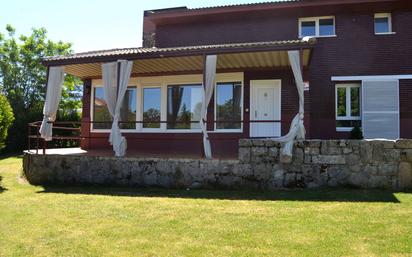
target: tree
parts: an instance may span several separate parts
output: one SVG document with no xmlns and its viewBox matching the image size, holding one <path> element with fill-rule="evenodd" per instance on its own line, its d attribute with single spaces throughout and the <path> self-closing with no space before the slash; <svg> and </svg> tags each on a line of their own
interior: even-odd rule
<svg viewBox="0 0 412 257">
<path fill-rule="evenodd" d="M 32 29 L 32 33 L 28 36 L 22 35 L 17 38 L 15 30 L 11 25 L 6 25 L 6 34 L 0 33 L 0 92 L 6 96 L 10 103 L 17 118 L 14 123 L 7 139 L 7 148 L 11 151 L 19 151 L 24 149 L 27 137 L 27 123 L 42 119 L 42 112 L 46 91 L 46 68 L 41 63 L 42 59 L 48 56 L 61 55 L 68 54 L 72 52 L 70 43 L 56 42 L 47 39 L 47 32 L 44 28 L 36 29 Z M 71 114 L 74 110 L 79 109 L 81 105 L 80 96 L 80 91 L 81 81 L 73 76 L 67 75 L 63 87 L 62 96 L 62 100 L 59 107 L 59 112 Z"/>
<path fill-rule="evenodd" d="M 6 97 L 5 96 L 0 94 L 0 149 L 4 148 L 5 141 L 7 137 L 9 127 L 11 126 L 14 120 L 13 110 L 12 109 Z"/>
</svg>

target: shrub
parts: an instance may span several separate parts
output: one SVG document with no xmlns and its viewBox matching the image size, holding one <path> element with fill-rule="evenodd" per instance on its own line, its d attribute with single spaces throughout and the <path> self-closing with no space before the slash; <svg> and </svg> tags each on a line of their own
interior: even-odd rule
<svg viewBox="0 0 412 257">
<path fill-rule="evenodd" d="M 363 133 L 360 127 L 356 126 L 351 130 L 350 135 L 350 139 L 363 139 L 364 137 L 363 138 Z"/>
<path fill-rule="evenodd" d="M 10 105 L 10 104 L 5 96 L 0 94 L 0 149 L 4 148 L 5 144 L 5 141 L 7 137 L 9 128 L 10 128 L 14 121 L 14 116 L 13 111 Z"/>
</svg>

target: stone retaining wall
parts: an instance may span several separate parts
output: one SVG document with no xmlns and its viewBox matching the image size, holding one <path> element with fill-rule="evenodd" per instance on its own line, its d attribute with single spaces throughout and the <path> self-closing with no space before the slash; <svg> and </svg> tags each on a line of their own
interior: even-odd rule
<svg viewBox="0 0 412 257">
<path fill-rule="evenodd" d="M 31 184 L 59 184 L 82 185 L 97 184 L 131 186 L 158 186 L 168 188 L 221 188 L 236 189 L 241 188 L 270 190 L 284 188 L 314 188 L 324 186 L 350 186 L 364 188 L 382 188 L 396 190 L 403 190 L 412 187 L 412 140 L 384 141 L 334 140 L 321 141 L 317 140 L 299 141 L 295 143 L 293 158 L 291 164 L 283 164 L 279 162 L 280 145 L 270 140 L 250 140 L 246 139 L 239 142 L 239 160 L 211 160 L 140 158 L 128 158 L 57 155 L 43 155 L 25 154 L 23 163 L 25 175 Z"/>
</svg>

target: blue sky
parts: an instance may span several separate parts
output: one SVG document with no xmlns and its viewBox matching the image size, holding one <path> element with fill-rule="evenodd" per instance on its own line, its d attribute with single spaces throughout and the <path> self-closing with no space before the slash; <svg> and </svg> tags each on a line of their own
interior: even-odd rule
<svg viewBox="0 0 412 257">
<path fill-rule="evenodd" d="M 18 34 L 29 34 L 32 27 L 46 27 L 49 37 L 53 40 L 60 40 L 73 43 L 73 49 L 77 52 L 115 48 L 132 47 L 141 46 L 143 11 L 146 10 L 181 6 L 198 7 L 257 2 L 253 0 L 215 0 L 201 1 L 175 0 L 173 1 L 167 0 L 55 0 L 5 0 L 1 3 L 0 16 L 0 31 L 4 34 L 6 24 L 12 24 L 16 29 Z"/>
</svg>

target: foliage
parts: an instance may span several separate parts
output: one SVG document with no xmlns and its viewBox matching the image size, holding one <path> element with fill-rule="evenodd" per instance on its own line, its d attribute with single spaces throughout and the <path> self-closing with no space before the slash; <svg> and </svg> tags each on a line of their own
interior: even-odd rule
<svg viewBox="0 0 412 257">
<path fill-rule="evenodd" d="M 68 54 L 72 52 L 70 43 L 58 42 L 54 42 L 47 38 L 47 32 L 44 28 L 36 29 L 32 29 L 31 35 L 22 35 L 17 38 L 15 29 L 10 25 L 6 25 L 6 34 L 0 34 L 0 93 L 3 93 L 9 101 L 17 118 L 10 131 L 7 143 L 7 147 L 9 151 L 20 151 L 25 147 L 25 143 L 27 139 L 27 123 L 40 120 L 42 119 L 42 109 L 46 92 L 46 67 L 42 65 L 42 59 L 48 56 Z M 60 112 L 66 113 L 80 108 L 81 104 L 80 97 L 80 91 L 81 81 L 73 76 L 67 75 L 64 83 L 62 95 L 62 100 L 59 107 Z"/>
<path fill-rule="evenodd" d="M 359 126 L 355 126 L 351 131 L 350 134 L 350 139 L 363 139 L 364 137 L 363 138 L 363 133 L 360 127 Z"/>
<path fill-rule="evenodd" d="M 0 149 L 4 147 L 4 144 L 7 137 L 9 127 L 11 126 L 14 120 L 14 116 L 13 111 L 6 97 L 5 96 L 0 94 Z"/>
<path fill-rule="evenodd" d="M 0 256 L 187 256 L 409 256 L 412 251 L 412 228 L 411 224 L 412 210 L 412 194 L 372 190 L 330 189 L 264 192 L 243 191 L 145 189 L 141 188 L 34 186 L 19 182 L 16 178 L 21 168 L 21 158 L 0 159 L 0 174 L 3 178 L 1 186 L 5 189 L 0 195 Z"/>
</svg>

